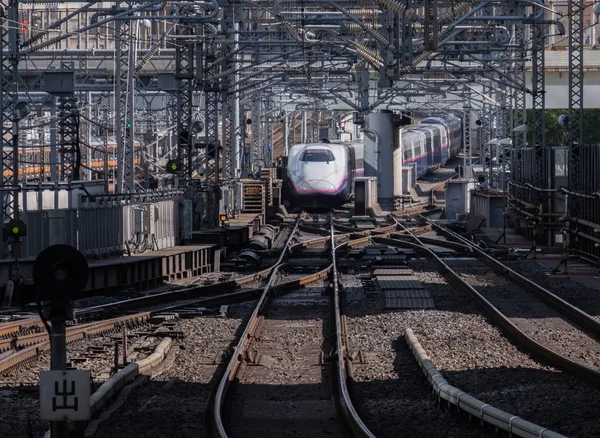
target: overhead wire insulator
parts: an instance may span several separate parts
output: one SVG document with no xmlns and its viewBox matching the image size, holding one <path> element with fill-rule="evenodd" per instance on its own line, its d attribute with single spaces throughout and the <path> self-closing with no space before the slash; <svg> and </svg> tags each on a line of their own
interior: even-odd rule
<svg viewBox="0 0 600 438">
<path fill-rule="evenodd" d="M 361 44 L 357 42 L 352 41 L 352 44 L 357 53 L 359 54 L 368 61 L 380 67 L 383 66 L 383 61 L 378 55 L 371 52 L 368 48 Z"/>
</svg>

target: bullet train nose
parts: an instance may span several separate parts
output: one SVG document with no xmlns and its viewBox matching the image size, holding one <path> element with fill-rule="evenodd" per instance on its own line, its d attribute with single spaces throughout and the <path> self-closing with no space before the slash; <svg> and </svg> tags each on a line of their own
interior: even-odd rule
<svg viewBox="0 0 600 438">
<path fill-rule="evenodd" d="M 330 182 L 326 180 L 317 179 L 314 179 L 306 181 L 306 189 L 322 191 L 330 191 L 336 188 L 335 187 L 331 182 Z"/>
</svg>

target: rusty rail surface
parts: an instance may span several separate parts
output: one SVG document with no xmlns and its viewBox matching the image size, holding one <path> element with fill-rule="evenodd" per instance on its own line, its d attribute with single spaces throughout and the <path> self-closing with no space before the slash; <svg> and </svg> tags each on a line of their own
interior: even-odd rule
<svg viewBox="0 0 600 438">
<path fill-rule="evenodd" d="M 263 315 L 272 299 L 286 291 L 294 290 L 303 285 L 317 280 L 328 278 L 334 271 L 334 277 L 338 277 L 335 263 L 320 271 L 302 278 L 278 285 L 273 285 L 278 270 L 284 263 L 284 254 L 282 254 L 247 324 L 233 353 L 230 361 L 220 381 L 214 397 L 212 416 L 213 427 L 216 435 L 222 438 L 228 437 L 224 422 L 222 410 L 225 404 L 227 391 L 236 378 L 246 352 L 257 333 Z M 338 369 L 333 376 L 337 375 L 336 408 L 343 419 L 346 430 L 357 432 L 362 429 L 368 432 L 357 436 L 373 437 L 358 416 L 351 403 L 346 383 L 346 369 L 345 346 L 337 343 L 338 356 L 342 356 L 338 362 Z M 335 294 L 337 298 L 335 309 L 336 315 L 336 338 L 340 343 L 343 336 L 339 311 L 339 294 Z M 332 254 L 343 246 L 351 246 L 360 244 L 371 240 L 372 236 L 366 236 L 340 245 L 332 249 Z M 325 240 L 317 239 L 322 243 L 332 239 L 333 231 L 332 226 L 329 238 Z M 338 235 L 334 237 L 342 237 Z"/>
<path fill-rule="evenodd" d="M 27 360 L 38 356 L 42 352 L 50 349 L 50 342 L 48 339 L 48 333 L 45 331 L 37 334 L 29 335 L 11 340 L 15 343 L 10 349 L 22 348 L 9 355 L 0 361 L 0 373 L 1 373 Z M 131 323 L 144 321 L 151 317 L 151 312 L 143 312 L 135 314 L 119 317 L 94 323 L 84 324 L 67 328 L 67 343 L 82 340 L 103 334 L 115 329 Z"/>
<path fill-rule="evenodd" d="M 256 306 L 237 344 L 224 374 L 218 385 L 214 401 L 213 419 L 214 423 L 215 431 L 220 437 L 227 437 L 222 411 L 225 401 L 225 396 L 228 389 L 236 376 L 246 351 L 257 331 L 261 317 L 274 295 L 272 291 L 277 272 L 283 264 L 286 257 L 289 253 L 291 243 L 299 229 L 300 221 L 299 217 L 293 230 L 278 260 L 274 266 Z"/>
<path fill-rule="evenodd" d="M 348 242 L 336 246 L 335 242 L 334 227 L 331 227 L 331 233 L 330 238 L 332 243 L 331 247 L 332 267 L 332 281 L 334 288 L 334 294 L 333 319 L 335 322 L 335 343 L 336 347 L 335 362 L 335 370 L 333 374 L 333 379 L 335 383 L 334 396 L 336 408 L 339 417 L 344 419 L 343 423 L 347 433 L 355 437 L 359 437 L 374 438 L 375 437 L 360 418 L 353 405 L 347 385 L 348 347 L 345 341 L 346 337 L 345 326 L 342 322 L 341 302 L 340 295 L 336 253 L 338 249 L 348 245 Z"/>
</svg>

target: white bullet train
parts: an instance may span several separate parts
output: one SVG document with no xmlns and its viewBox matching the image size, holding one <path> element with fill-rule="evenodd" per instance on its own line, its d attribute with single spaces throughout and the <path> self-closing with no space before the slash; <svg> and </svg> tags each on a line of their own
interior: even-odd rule
<svg viewBox="0 0 600 438">
<path fill-rule="evenodd" d="M 310 144 L 299 144 L 291 146 L 289 153 L 287 170 L 284 180 L 284 199 L 288 200 L 292 205 L 300 205 L 310 207 L 316 207 L 340 205 L 348 200 L 354 192 L 354 180 L 356 176 L 364 176 L 364 144 L 360 142 L 339 142 L 335 141 Z"/>
<path fill-rule="evenodd" d="M 284 179 L 284 199 L 294 206 L 313 207 L 329 207 L 338 206 L 349 200 L 354 193 L 354 178 L 364 175 L 364 143 L 332 141 L 309 144 L 298 144 L 290 147 L 287 168 Z M 403 167 L 413 166 L 417 179 L 433 169 L 445 164 L 448 159 L 456 155 L 460 149 L 462 138 L 462 127 L 460 119 L 450 116 L 444 118 L 434 117 L 425 118 L 419 124 L 405 127 L 399 131 L 398 144 L 394 146 L 394 162 L 402 162 Z M 396 159 L 396 154 L 403 154 L 401 158 Z"/>
</svg>

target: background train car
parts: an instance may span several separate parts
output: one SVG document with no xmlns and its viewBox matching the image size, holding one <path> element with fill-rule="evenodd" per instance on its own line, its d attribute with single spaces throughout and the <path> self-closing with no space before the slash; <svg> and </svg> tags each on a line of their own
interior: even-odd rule
<svg viewBox="0 0 600 438">
<path fill-rule="evenodd" d="M 402 129 L 400 136 L 400 146 L 403 151 L 403 166 L 413 166 L 417 178 L 422 177 L 428 172 L 440 166 L 445 165 L 449 158 L 457 155 L 460 149 L 462 140 L 462 127 L 460 119 L 451 116 L 446 118 L 432 117 L 423 119 L 418 125 L 413 125 Z"/>
</svg>

